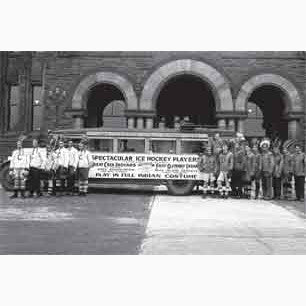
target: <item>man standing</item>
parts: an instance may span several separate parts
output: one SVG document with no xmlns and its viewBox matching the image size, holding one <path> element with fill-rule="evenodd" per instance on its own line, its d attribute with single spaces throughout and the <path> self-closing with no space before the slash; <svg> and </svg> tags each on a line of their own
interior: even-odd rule
<svg viewBox="0 0 306 306">
<path fill-rule="evenodd" d="M 264 200 L 271 200 L 272 196 L 272 176 L 274 168 L 274 158 L 272 153 L 269 149 L 270 145 L 270 141 L 266 139 L 261 142 L 260 146 L 262 150 L 261 158 L 262 162 L 262 182 L 263 196 Z"/>
<path fill-rule="evenodd" d="M 245 174 L 246 164 L 246 157 L 243 150 L 242 145 L 238 142 L 235 143 L 234 152 L 234 162 L 232 179 L 232 183 L 233 195 L 242 198 L 242 191 L 243 183 L 242 178 L 243 178 Z"/>
<path fill-rule="evenodd" d="M 251 150 L 248 144 L 247 145 L 246 143 L 245 148 L 246 165 L 245 170 L 244 183 L 245 187 L 244 194 L 247 199 L 250 199 L 251 197 L 251 186 L 252 180 L 255 174 L 256 161 L 256 157 L 255 156 Z"/>
<path fill-rule="evenodd" d="M 67 188 L 68 194 L 73 195 L 75 186 L 76 175 L 76 171 L 78 159 L 78 150 L 73 146 L 73 142 L 74 141 L 70 140 L 68 142 L 67 152 L 68 150 L 68 169 Z"/>
<path fill-rule="evenodd" d="M 219 175 L 217 180 L 218 188 L 220 196 L 224 198 L 228 198 L 228 195 L 230 191 L 230 183 L 231 175 L 233 168 L 233 156 L 232 152 L 228 151 L 228 147 L 227 144 L 223 144 L 222 148 L 222 152 L 220 154 L 218 159 L 219 163 Z M 223 184 L 224 186 L 221 185 Z"/>
<path fill-rule="evenodd" d="M 198 164 L 198 168 L 201 173 L 202 178 L 203 182 L 203 198 L 206 198 L 208 191 L 211 191 L 212 195 L 214 192 L 215 174 L 217 173 L 217 162 L 216 158 L 212 153 L 212 149 L 210 145 L 208 145 L 206 149 L 206 154 L 203 154 L 200 158 Z"/>
<path fill-rule="evenodd" d="M 273 147 L 274 162 L 275 164 L 273 172 L 273 183 L 274 199 L 279 200 L 281 196 L 281 177 L 283 169 L 283 156 L 280 152 L 279 145 L 277 142 Z"/>
<path fill-rule="evenodd" d="M 13 177 L 14 181 L 14 194 L 10 197 L 13 198 L 17 198 L 18 196 L 18 191 L 19 191 L 22 198 L 25 198 L 26 178 L 28 174 L 29 164 L 29 160 L 28 155 L 26 155 L 23 148 L 22 147 L 22 141 L 18 139 L 17 144 L 17 149 L 13 152 L 11 161 L 10 162 L 10 175 Z"/>
<path fill-rule="evenodd" d="M 261 155 L 259 152 L 257 143 L 255 143 L 252 148 L 254 156 L 255 156 L 255 169 L 253 179 L 252 177 L 252 182 L 256 183 L 255 184 L 255 199 L 258 199 L 259 195 L 260 188 L 261 172 Z"/>
<path fill-rule="evenodd" d="M 53 184 L 55 177 L 54 162 L 55 164 L 55 154 L 50 144 L 49 143 L 46 147 L 46 156 L 43 163 L 42 168 L 44 172 L 47 183 L 48 188 L 47 189 L 47 194 L 50 195 L 54 195 L 54 184 Z"/>
<path fill-rule="evenodd" d="M 64 141 L 60 139 L 58 148 L 55 152 L 56 162 L 56 191 L 58 195 L 63 195 L 64 191 L 65 191 L 67 174 L 68 168 L 69 157 L 67 149 L 64 146 Z"/>
<path fill-rule="evenodd" d="M 304 201 L 305 185 L 306 162 L 306 158 L 304 153 L 302 152 L 301 147 L 299 144 L 295 145 L 295 153 L 293 157 L 293 172 L 295 183 L 296 200 L 299 201 Z"/>
<path fill-rule="evenodd" d="M 290 199 L 292 196 L 292 187 L 293 167 L 293 156 L 288 150 L 286 147 L 283 147 L 283 169 L 282 173 L 283 185 L 283 195 L 284 199 Z"/>
<path fill-rule="evenodd" d="M 77 161 L 77 175 L 79 187 L 79 195 L 82 196 L 86 196 L 88 191 L 88 178 L 89 170 L 93 165 L 93 160 L 91 154 L 86 148 L 84 142 L 81 141 L 79 144 L 79 149 Z"/>
<path fill-rule="evenodd" d="M 29 170 L 29 190 L 30 192 L 29 197 L 33 197 L 35 192 L 37 196 L 38 197 L 42 195 L 40 189 L 40 173 L 43 162 L 43 156 L 40 149 L 38 148 L 39 143 L 37 139 L 33 139 L 33 144 L 32 142 L 33 147 L 30 155 Z"/>
</svg>

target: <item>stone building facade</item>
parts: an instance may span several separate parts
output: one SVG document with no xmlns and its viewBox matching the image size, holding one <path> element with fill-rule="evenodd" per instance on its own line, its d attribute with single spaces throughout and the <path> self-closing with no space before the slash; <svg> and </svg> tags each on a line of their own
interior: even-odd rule
<svg viewBox="0 0 306 306">
<path fill-rule="evenodd" d="M 305 52 L 142 52 L 0 52 L 0 155 L 7 155 L 21 132 L 31 134 L 39 131 L 44 134 L 48 129 L 108 126 L 117 126 L 142 129 L 161 128 L 175 128 L 177 122 L 186 117 L 197 125 L 216 126 L 226 129 L 240 131 L 251 137 L 255 136 L 276 135 L 283 139 L 292 138 L 304 141 L 305 135 L 306 76 L 305 69 Z"/>
</svg>

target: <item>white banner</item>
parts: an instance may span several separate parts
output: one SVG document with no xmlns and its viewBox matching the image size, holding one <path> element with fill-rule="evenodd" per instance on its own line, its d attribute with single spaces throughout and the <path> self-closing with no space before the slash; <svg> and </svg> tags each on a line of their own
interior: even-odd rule
<svg viewBox="0 0 306 306">
<path fill-rule="evenodd" d="M 124 153 L 105 153 L 93 152 L 92 155 L 94 161 L 94 165 L 89 172 L 89 178 L 126 179 L 142 179 L 183 180 L 198 180 L 200 174 L 197 168 L 198 156 L 196 155 L 157 154 L 146 154 Z"/>
</svg>

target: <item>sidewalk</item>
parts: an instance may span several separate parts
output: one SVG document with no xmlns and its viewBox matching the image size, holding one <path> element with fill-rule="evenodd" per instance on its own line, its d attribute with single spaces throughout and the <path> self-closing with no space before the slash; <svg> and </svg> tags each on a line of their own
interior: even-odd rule
<svg viewBox="0 0 306 306">
<path fill-rule="evenodd" d="M 305 219 L 300 218 L 295 214 L 284 208 L 269 201 L 253 200 L 236 200 L 202 199 L 198 196 L 178 197 L 162 195 L 156 195 L 146 231 L 146 237 L 142 243 L 141 254 L 261 254 L 306 254 L 306 224 Z"/>
</svg>

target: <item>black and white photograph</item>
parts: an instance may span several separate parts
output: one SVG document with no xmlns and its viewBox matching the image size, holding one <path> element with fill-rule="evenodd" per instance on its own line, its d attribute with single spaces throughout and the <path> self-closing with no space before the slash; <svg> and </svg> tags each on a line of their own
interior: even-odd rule
<svg viewBox="0 0 306 306">
<path fill-rule="evenodd" d="M 305 192 L 306 178 L 306 44 L 305 5 L 299 1 L 282 2 L 270 1 L 120 1 L 90 0 L 86 2 L 19 0 L 0 4 L 0 271 L 1 305 L 49 306 L 60 305 L 147 305 L 236 305 L 302 305 L 305 298 L 306 212 Z"/>
<path fill-rule="evenodd" d="M 149 51 L 143 52 L 79 52 L 75 51 L 33 52 L 9 52 L 1 52 L 1 204 L 0 228 L 4 233 L 0 238 L 0 254 L 227 254 L 306 254 L 306 233 L 304 196 L 306 163 L 305 153 L 305 67 L 306 51 L 282 52 L 228 52 Z"/>
</svg>

